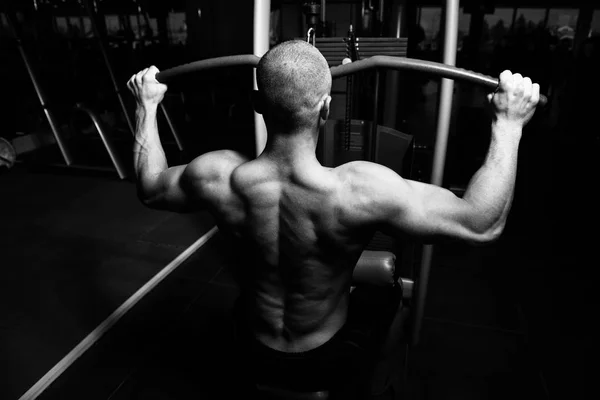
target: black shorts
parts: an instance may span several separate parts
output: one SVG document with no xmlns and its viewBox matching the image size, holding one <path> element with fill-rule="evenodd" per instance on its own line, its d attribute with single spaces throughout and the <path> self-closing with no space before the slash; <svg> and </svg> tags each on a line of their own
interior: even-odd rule
<svg viewBox="0 0 600 400">
<path fill-rule="evenodd" d="M 254 338 L 253 334 L 243 325 L 243 318 L 239 313 L 242 307 L 236 306 L 237 336 L 236 351 L 240 357 L 239 365 L 249 387 L 262 384 L 297 391 L 310 391 L 329 390 L 332 398 L 361 398 L 367 390 L 374 355 L 400 303 L 402 294 L 400 288 L 396 288 L 356 289 L 351 296 L 348 319 L 343 327 L 328 341 L 322 345 L 309 351 L 294 353 L 281 352 L 267 347 Z"/>
</svg>

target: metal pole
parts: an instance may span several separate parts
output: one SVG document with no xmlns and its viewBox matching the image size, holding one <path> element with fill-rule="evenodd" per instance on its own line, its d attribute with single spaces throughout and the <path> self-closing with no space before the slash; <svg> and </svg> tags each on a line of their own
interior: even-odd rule
<svg viewBox="0 0 600 400">
<path fill-rule="evenodd" d="M 254 0 L 254 7 L 253 40 L 253 54 L 261 58 L 269 49 L 270 9 L 270 0 Z M 259 156 L 265 148 L 267 140 L 267 129 L 262 115 L 254 112 L 255 130 L 255 142 L 256 156 Z M 254 78 L 254 90 L 257 90 L 256 73 L 256 69 L 253 70 Z"/>
<path fill-rule="evenodd" d="M 576 56 L 579 54 L 582 45 L 584 41 L 588 38 L 590 31 L 592 19 L 594 13 L 593 6 L 589 5 L 585 7 L 580 8 L 576 24 L 575 34 L 572 51 L 573 55 Z"/>
<path fill-rule="evenodd" d="M 134 125 L 131 119 L 126 106 L 120 89 L 115 76 L 103 42 L 103 39 L 99 32 L 95 18 L 95 14 L 90 5 L 89 0 L 83 0 L 87 12 L 90 18 L 93 32 L 98 41 L 101 52 L 115 91 L 119 100 L 123 112 L 132 135 L 135 135 Z"/>
<path fill-rule="evenodd" d="M 161 101 L 160 106 L 166 121 L 172 133 L 179 150 L 183 152 L 183 146 L 181 140 L 177 131 L 168 113 L 166 108 L 162 102 Z"/>
<path fill-rule="evenodd" d="M 385 6 L 384 4 L 384 0 L 379 0 L 379 7 L 377 21 L 378 19 L 378 26 L 377 30 L 379 31 L 377 35 L 378 36 L 383 36 L 383 31 L 384 11 Z"/>
<path fill-rule="evenodd" d="M 118 174 L 121 179 L 124 179 L 128 176 L 120 160 L 109 136 L 105 132 L 102 126 L 100 119 L 95 112 L 80 103 L 75 105 L 75 109 L 83 112 L 89 116 L 93 123 L 101 139 Z"/>
<path fill-rule="evenodd" d="M 377 128 L 378 126 L 379 99 L 380 74 L 379 69 L 376 69 L 375 72 L 374 102 L 373 103 L 373 117 L 371 130 L 370 135 L 366 136 L 368 137 L 367 148 L 366 147 L 367 160 L 375 162 L 378 144 Z"/>
<path fill-rule="evenodd" d="M 65 141 L 64 141 L 60 132 L 59 126 L 47 105 L 46 98 L 28 57 L 19 34 L 15 20 L 15 16 L 11 12 L 7 12 L 6 15 L 7 24 L 13 35 L 17 43 L 17 46 L 37 95 L 41 106 L 43 110 L 66 165 L 70 166 L 73 161 L 69 150 Z"/>
<path fill-rule="evenodd" d="M 438 186 L 442 185 L 451 113 L 453 89 L 453 80 L 442 78 L 440 93 L 440 104 L 438 114 L 437 130 L 432 169 L 431 183 Z M 413 344 L 417 345 L 422 324 L 428 282 L 433 252 L 433 245 L 424 245 L 419 276 L 416 288 L 416 305 L 412 337 Z M 454 66 L 456 59 L 459 5 L 459 0 L 446 0 L 446 7 L 444 41 L 444 56 L 443 63 Z"/>
<path fill-rule="evenodd" d="M 398 88 L 400 84 L 400 75 L 398 71 L 390 70 L 385 72 L 385 80 L 386 84 L 384 89 L 385 97 L 383 111 L 383 121 L 382 125 L 395 128 L 397 124 L 399 111 L 398 109 L 398 102 L 399 92 Z M 402 30 L 404 29 L 402 20 L 404 17 L 404 0 L 397 0 L 392 6 L 392 23 L 391 36 L 400 39 Z"/>
</svg>

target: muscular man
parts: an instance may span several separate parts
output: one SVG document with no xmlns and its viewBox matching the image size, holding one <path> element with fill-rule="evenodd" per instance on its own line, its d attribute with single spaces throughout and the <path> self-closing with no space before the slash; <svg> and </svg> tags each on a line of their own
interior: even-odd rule
<svg viewBox="0 0 600 400">
<path fill-rule="evenodd" d="M 503 71 L 498 89 L 488 97 L 494 112 L 490 146 L 484 163 L 472 178 L 462 199 L 444 188 L 405 179 L 386 167 L 370 162 L 351 162 L 333 169 L 321 166 L 315 153 L 319 131 L 329 116 L 331 77 L 327 62 L 317 49 L 303 41 L 288 41 L 274 47 L 263 56 L 257 68 L 258 91 L 255 100 L 255 110 L 263 115 L 268 131 L 267 147 L 258 158 L 250 160 L 233 151 L 221 150 L 201 155 L 187 165 L 168 167 L 159 139 L 156 119 L 157 107 L 168 87 L 155 81 L 156 67 L 148 68 L 133 76 L 127 84 L 137 99 L 137 130 L 135 138 L 134 159 L 140 200 L 148 207 L 181 212 L 207 209 L 214 215 L 221 231 L 230 235 L 244 251 L 244 263 L 240 265 L 243 319 L 258 358 L 273 360 L 270 364 L 275 372 L 290 363 L 316 369 L 319 363 L 335 363 L 336 354 L 344 353 L 343 341 L 350 348 L 346 326 L 353 269 L 367 243 L 377 230 L 393 235 L 406 235 L 428 243 L 447 238 L 478 244 L 492 242 L 502 233 L 512 203 L 517 165 L 517 153 L 523 127 L 533 115 L 539 98 L 539 86 L 518 74 Z"/>
</svg>

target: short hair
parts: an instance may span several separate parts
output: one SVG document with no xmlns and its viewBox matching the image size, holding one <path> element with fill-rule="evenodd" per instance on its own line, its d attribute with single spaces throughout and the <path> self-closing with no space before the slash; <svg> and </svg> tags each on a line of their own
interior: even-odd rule
<svg viewBox="0 0 600 400">
<path fill-rule="evenodd" d="M 280 43 L 269 50 L 261 59 L 257 67 L 257 85 L 265 108 L 265 112 L 269 114 L 269 118 L 284 128 L 295 128 L 317 124 L 319 113 L 318 105 L 323 96 L 330 93 L 332 80 L 330 70 L 327 62 L 319 50 L 308 43 L 300 40 L 291 40 Z"/>
</svg>

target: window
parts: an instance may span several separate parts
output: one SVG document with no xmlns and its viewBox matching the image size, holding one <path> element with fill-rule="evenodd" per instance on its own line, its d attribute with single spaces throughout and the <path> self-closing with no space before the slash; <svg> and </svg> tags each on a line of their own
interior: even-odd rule
<svg viewBox="0 0 600 400">
<path fill-rule="evenodd" d="M 107 15 L 106 14 L 105 19 L 107 34 L 110 36 L 114 36 L 118 35 L 120 30 L 121 30 L 121 24 L 118 15 Z"/>
<path fill-rule="evenodd" d="M 533 31 L 538 27 L 544 27 L 546 17 L 547 9 L 518 8 L 516 13 L 516 17 L 514 23 L 514 28 L 517 34 L 529 33 Z"/>
<path fill-rule="evenodd" d="M 68 16 L 68 22 L 67 22 L 70 34 L 76 37 L 80 37 L 82 36 L 82 32 L 81 21 L 79 17 L 74 16 L 70 16 L 69 18 Z"/>
<path fill-rule="evenodd" d="M 55 19 L 56 23 L 56 27 L 59 33 L 63 34 L 67 34 L 69 28 L 68 24 L 67 17 L 56 17 Z"/>
<path fill-rule="evenodd" d="M 55 24 L 55 28 L 57 33 L 70 37 L 76 37 L 80 38 L 84 37 L 91 36 L 92 33 L 91 22 L 88 17 L 70 16 L 58 16 L 54 18 Z"/>
<path fill-rule="evenodd" d="M 184 12 L 170 12 L 168 20 L 168 26 L 170 42 L 176 44 L 183 44 L 186 42 L 187 34 L 186 18 Z"/>
<path fill-rule="evenodd" d="M 547 28 L 551 34 L 559 39 L 567 38 L 572 40 L 574 37 L 578 15 L 578 9 L 549 9 Z"/>
<path fill-rule="evenodd" d="M 442 9 L 438 7 L 421 7 L 419 14 L 419 26 L 423 29 L 425 37 L 422 44 L 421 44 L 424 50 L 436 51 L 438 47 L 438 39 L 440 30 L 441 22 Z"/>
<path fill-rule="evenodd" d="M 155 35 L 155 37 L 158 33 L 158 22 L 156 18 L 149 18 L 150 27 L 152 31 L 153 35 Z"/>
<path fill-rule="evenodd" d="M 92 23 L 90 18 L 88 17 L 84 17 L 82 18 L 83 26 L 83 36 L 87 38 L 92 37 L 93 35 Z"/>
<path fill-rule="evenodd" d="M 131 28 L 133 31 L 136 39 L 139 39 L 141 36 L 141 31 L 144 27 L 144 21 L 143 21 L 141 16 L 137 15 L 129 15 L 129 19 Z"/>
<path fill-rule="evenodd" d="M 146 36 L 148 34 L 147 29 L 148 24 L 146 19 L 144 15 L 135 14 L 129 16 L 131 27 L 135 34 L 136 40 Z M 152 32 L 153 36 L 157 33 L 158 29 L 157 18 L 148 18 L 149 23 L 151 32 Z"/>
<path fill-rule="evenodd" d="M 458 24 L 457 43 L 457 51 L 461 51 L 463 49 L 464 37 L 469 35 L 469 31 L 471 18 L 471 14 L 464 12 L 464 8 L 460 9 Z"/>
<path fill-rule="evenodd" d="M 482 36 L 480 44 L 481 46 L 481 51 L 485 53 L 491 53 L 497 44 L 507 37 L 510 32 L 513 23 L 514 9 L 510 8 L 496 8 L 493 14 L 485 14 L 482 30 Z"/>
</svg>

